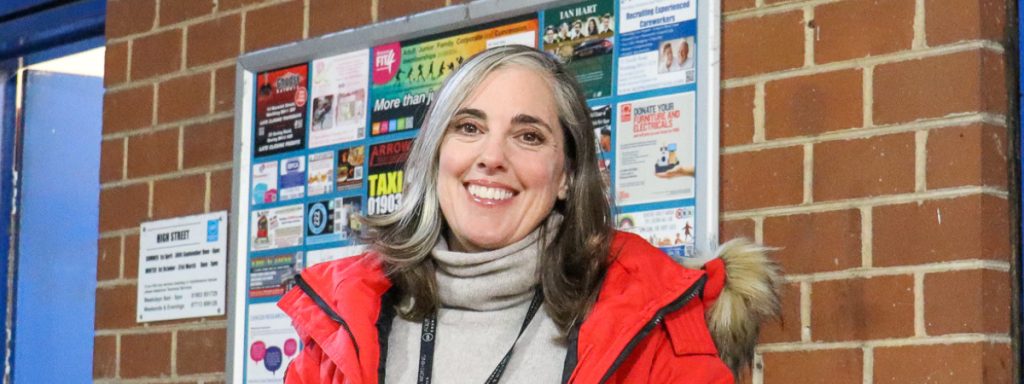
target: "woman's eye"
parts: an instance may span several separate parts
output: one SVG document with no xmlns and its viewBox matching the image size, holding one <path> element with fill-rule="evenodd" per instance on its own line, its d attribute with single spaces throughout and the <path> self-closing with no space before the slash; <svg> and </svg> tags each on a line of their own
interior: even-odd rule
<svg viewBox="0 0 1024 384">
<path fill-rule="evenodd" d="M 522 141 L 527 144 L 534 145 L 541 145 L 544 141 L 544 137 L 538 133 L 532 132 L 526 132 L 520 136 Z"/>
<path fill-rule="evenodd" d="M 461 123 L 456 125 L 455 125 L 454 129 L 457 133 L 471 135 L 479 133 L 480 129 L 476 125 L 469 123 Z"/>
</svg>

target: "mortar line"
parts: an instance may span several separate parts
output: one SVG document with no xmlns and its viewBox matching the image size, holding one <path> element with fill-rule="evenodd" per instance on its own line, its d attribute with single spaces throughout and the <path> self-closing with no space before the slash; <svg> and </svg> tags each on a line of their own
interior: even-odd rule
<svg viewBox="0 0 1024 384">
<path fill-rule="evenodd" d="M 752 218 L 754 222 L 754 242 L 757 244 L 764 244 L 764 216 L 756 216 Z"/>
<path fill-rule="evenodd" d="M 121 175 L 120 180 L 124 180 L 128 178 L 128 158 L 129 160 L 128 153 L 129 148 L 128 145 L 128 138 L 124 137 L 122 140 L 122 164 Z"/>
<path fill-rule="evenodd" d="M 176 329 L 171 331 L 171 341 L 170 345 L 171 351 L 170 355 L 171 377 L 177 377 L 177 361 L 176 354 L 177 350 L 178 330 Z"/>
<path fill-rule="evenodd" d="M 754 135 L 752 141 L 754 143 L 764 142 L 766 137 L 766 131 L 765 122 L 766 118 L 765 103 L 766 91 L 764 82 L 756 82 L 754 86 L 755 93 L 754 98 L 754 114 L 753 118 L 754 128 Z"/>
<path fill-rule="evenodd" d="M 778 216 L 858 208 L 863 205 L 876 206 L 883 206 L 930 200 L 941 200 L 982 194 L 1004 198 L 1008 198 L 1008 192 L 991 187 L 981 186 L 964 186 L 950 188 L 929 190 L 929 191 L 866 197 L 789 206 L 761 208 L 741 211 L 724 212 L 721 216 L 721 220 L 731 220 L 751 218 L 757 216 Z"/>
<path fill-rule="evenodd" d="M 802 200 L 804 204 L 809 204 L 813 203 L 813 179 L 814 157 L 814 145 L 811 143 L 804 144 L 803 159 L 803 198 Z"/>
<path fill-rule="evenodd" d="M 867 66 L 863 69 L 862 90 L 862 125 L 865 127 L 874 127 L 873 112 L 873 74 L 875 66 L 871 65 L 872 66 Z"/>
<path fill-rule="evenodd" d="M 923 192 L 927 190 L 927 146 L 928 130 L 920 130 L 915 132 L 915 175 L 914 186 L 915 192 Z"/>
<path fill-rule="evenodd" d="M 862 266 L 864 268 L 871 268 L 873 265 L 873 214 L 871 206 L 865 206 L 860 208 L 861 220 L 861 244 Z"/>
<path fill-rule="evenodd" d="M 304 0 L 303 11 L 303 22 L 302 39 L 309 39 L 310 19 L 310 0 Z"/>
<path fill-rule="evenodd" d="M 801 342 L 810 342 L 812 339 L 811 308 L 812 310 L 812 287 L 810 281 L 802 281 L 800 284 L 800 303 L 801 333 Z"/>
<path fill-rule="evenodd" d="M 769 352 L 787 352 L 802 351 L 806 352 L 839 349 L 852 349 L 865 347 L 880 348 L 915 346 L 944 345 L 971 343 L 979 343 L 1008 344 L 1012 343 L 1012 337 L 1002 334 L 955 334 L 941 336 L 904 338 L 900 339 L 885 339 L 862 341 L 832 342 L 816 342 L 812 343 L 794 342 L 767 344 L 761 344 L 756 347 L 757 351 L 762 353 Z"/>
<path fill-rule="evenodd" d="M 204 213 L 210 213 L 211 200 L 212 180 L 211 172 L 206 172 L 205 175 L 204 205 Z"/>
<path fill-rule="evenodd" d="M 125 268 L 126 252 L 125 247 L 126 241 L 126 237 L 122 235 L 123 236 L 119 236 L 119 240 L 120 248 L 118 263 L 119 263 L 118 268 L 118 278 L 125 279 Z"/>
<path fill-rule="evenodd" d="M 815 43 L 817 36 L 818 29 L 814 21 L 815 15 L 814 10 L 814 6 L 807 5 L 803 9 L 804 50 L 804 67 L 813 67 L 815 63 L 814 61 L 815 53 Z"/>
<path fill-rule="evenodd" d="M 869 278 L 903 275 L 918 273 L 934 273 L 960 271 L 989 270 L 1004 272 L 1008 272 L 1010 268 L 1009 263 L 989 260 L 972 259 L 925 264 L 910 266 L 855 268 L 839 271 L 822 272 L 810 274 L 790 275 L 785 276 L 784 282 L 788 283 L 803 282 L 818 282 L 838 280 Z"/>
<path fill-rule="evenodd" d="M 216 164 L 190 168 L 162 174 L 146 176 L 127 180 L 109 182 L 101 185 L 101 190 L 133 185 L 151 181 L 160 181 L 172 179 L 182 176 L 191 176 L 200 174 L 209 171 L 231 170 L 233 165 L 230 161 Z"/>
<path fill-rule="evenodd" d="M 863 375 L 862 384 L 873 384 L 873 368 L 874 364 L 873 347 L 868 346 L 864 346 L 862 351 L 863 353 L 863 370 L 862 377 Z"/>
<path fill-rule="evenodd" d="M 915 0 L 915 12 L 913 22 L 913 29 L 914 35 L 912 41 L 912 48 L 914 50 L 927 48 L 926 29 L 925 23 L 926 21 L 925 15 L 926 9 L 925 4 L 925 0 Z"/>
<path fill-rule="evenodd" d="M 184 168 L 183 164 L 184 150 L 184 137 L 185 133 L 184 128 L 184 124 L 178 127 L 178 140 L 177 146 L 178 144 L 177 159 L 177 170 L 180 171 Z"/>
<path fill-rule="evenodd" d="M 916 337 L 924 337 L 928 336 L 926 331 L 925 314 L 924 273 L 918 272 L 913 274 L 914 280 L 914 329 Z"/>
</svg>

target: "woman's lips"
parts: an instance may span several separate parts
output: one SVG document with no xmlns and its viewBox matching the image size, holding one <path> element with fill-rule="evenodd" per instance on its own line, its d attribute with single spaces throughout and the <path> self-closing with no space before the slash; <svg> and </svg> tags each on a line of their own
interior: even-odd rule
<svg viewBox="0 0 1024 384">
<path fill-rule="evenodd" d="M 484 181 L 472 181 L 466 183 L 465 187 L 469 195 L 473 201 L 487 205 L 495 205 L 508 202 L 516 196 L 518 192 L 499 183 Z"/>
</svg>

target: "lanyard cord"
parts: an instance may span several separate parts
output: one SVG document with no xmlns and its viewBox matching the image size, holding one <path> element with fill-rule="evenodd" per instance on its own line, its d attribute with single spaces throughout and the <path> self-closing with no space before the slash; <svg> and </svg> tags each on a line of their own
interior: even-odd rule
<svg viewBox="0 0 1024 384">
<path fill-rule="evenodd" d="M 431 383 L 432 377 L 432 368 L 434 353 L 434 347 L 436 339 L 437 318 L 435 313 L 428 316 L 423 320 L 419 364 L 419 370 L 417 380 L 417 384 L 427 384 Z M 525 319 L 515 340 L 503 358 L 499 363 L 485 382 L 487 384 L 497 384 L 504 372 L 510 360 L 515 346 L 543 303 L 543 296 L 538 286 L 534 295 Z"/>
</svg>

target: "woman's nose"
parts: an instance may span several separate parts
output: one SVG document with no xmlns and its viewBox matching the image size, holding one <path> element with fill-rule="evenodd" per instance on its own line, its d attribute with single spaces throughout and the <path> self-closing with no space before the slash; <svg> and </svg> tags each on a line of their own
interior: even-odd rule
<svg viewBox="0 0 1024 384">
<path fill-rule="evenodd" d="M 488 172 L 491 172 L 506 169 L 508 159 L 506 150 L 504 146 L 504 141 L 497 135 L 488 135 L 483 141 L 477 158 L 477 162 L 476 166 Z"/>
</svg>

